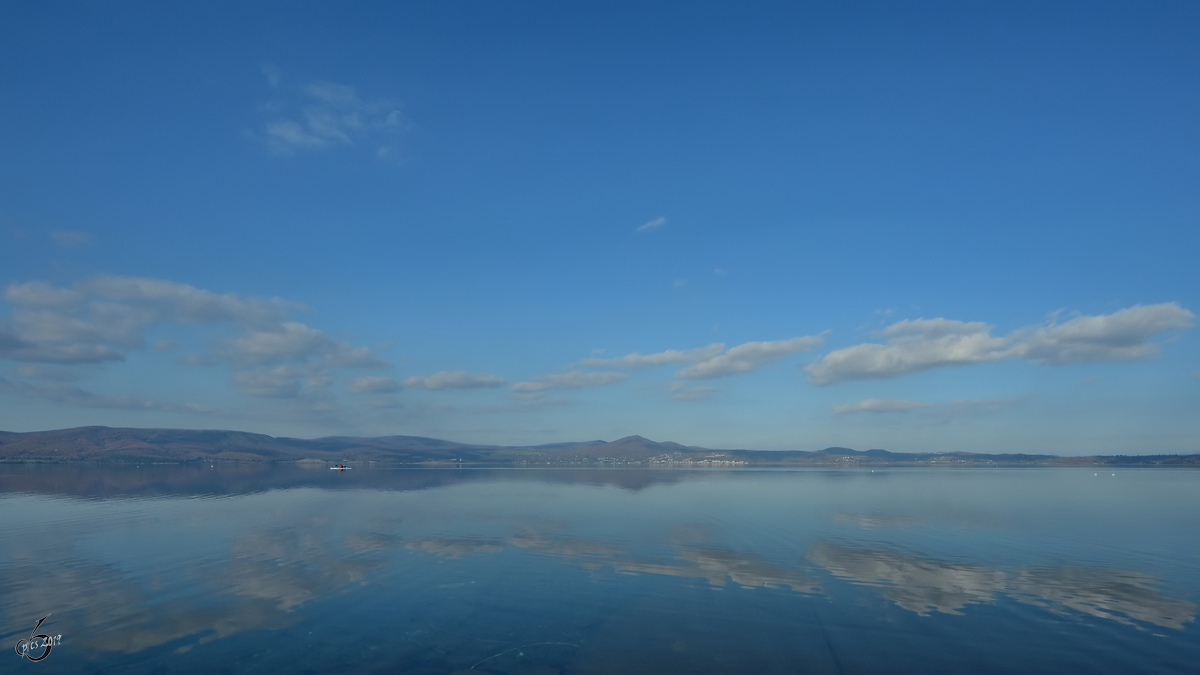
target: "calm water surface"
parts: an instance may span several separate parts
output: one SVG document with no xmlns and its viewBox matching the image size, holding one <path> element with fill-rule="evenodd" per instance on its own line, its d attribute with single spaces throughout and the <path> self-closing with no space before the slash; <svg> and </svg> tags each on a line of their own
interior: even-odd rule
<svg viewBox="0 0 1200 675">
<path fill-rule="evenodd" d="M 0 465 L 0 634 L 8 651 L 49 613 L 41 632 L 64 635 L 47 659 L 34 664 L 9 651 L 7 672 L 234 673 L 1033 673 L 1200 673 L 1200 471 L 1034 469 L 823 471 L 519 470 L 309 469 L 270 467 L 109 467 Z"/>
</svg>

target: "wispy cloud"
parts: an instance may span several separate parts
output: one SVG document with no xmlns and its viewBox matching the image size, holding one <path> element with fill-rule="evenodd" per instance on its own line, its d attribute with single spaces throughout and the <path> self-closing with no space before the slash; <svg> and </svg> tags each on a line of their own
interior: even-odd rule
<svg viewBox="0 0 1200 675">
<path fill-rule="evenodd" d="M 356 347 L 287 317 L 303 306 L 280 298 L 246 297 L 231 293 L 220 294 L 169 280 L 108 275 L 92 278 L 64 288 L 38 281 L 13 284 L 4 289 L 3 299 L 13 307 L 10 317 L 0 319 L 0 358 L 27 364 L 15 370 L 18 376 L 30 380 L 68 380 L 69 369 L 51 367 L 122 361 L 128 352 L 147 350 L 147 333 L 159 324 L 196 325 L 224 324 L 233 328 L 236 334 L 215 340 L 211 351 L 179 357 L 175 362 L 190 365 L 227 365 L 234 370 L 233 385 L 248 395 L 275 398 L 296 398 L 328 388 L 336 368 L 383 368 L 389 365 L 364 347 Z M 30 384 L 23 392 L 79 406 L 121 406 L 131 409 L 164 409 L 134 399 L 103 397 L 72 389 Z"/>
<path fill-rule="evenodd" d="M 213 353 L 194 353 L 175 358 L 175 362 L 182 365 L 199 366 L 215 366 L 220 363 L 219 359 Z"/>
<path fill-rule="evenodd" d="M 748 342 L 731 348 L 724 352 L 700 361 L 677 372 L 675 378 L 707 379 L 722 377 L 752 371 L 796 353 L 813 349 L 821 345 L 824 338 L 823 334 L 814 336 L 803 336 L 784 340 Z"/>
<path fill-rule="evenodd" d="M 1150 357 L 1158 353 L 1158 346 L 1149 340 L 1163 331 L 1191 327 L 1195 314 L 1173 302 L 1126 308 L 1108 315 L 1078 316 L 1062 323 L 1052 320 L 1043 325 L 1023 328 L 1001 337 L 991 335 L 992 326 L 979 322 L 965 322 L 941 318 L 899 321 L 881 331 L 887 343 L 867 343 L 836 350 L 805 368 L 811 382 L 823 385 L 845 380 L 888 378 L 944 366 L 969 364 L 1018 358 L 1041 364 L 1054 365 L 1088 361 L 1130 360 Z"/>
<path fill-rule="evenodd" d="M 1155 305 L 1139 306 L 1123 309 L 1108 315 L 1090 316 L 1078 316 L 1063 323 L 1050 322 L 1043 326 L 1023 331 L 1016 336 L 1016 354 L 1037 363 L 1054 365 L 1090 361 L 1129 360 L 1149 357 L 1158 354 L 1158 345 L 1147 342 L 1159 332 L 1190 327 L 1196 316 L 1176 303 L 1165 303 Z"/>
<path fill-rule="evenodd" d="M 374 376 L 359 376 L 351 379 L 348 384 L 347 389 L 350 393 L 369 393 L 373 394 L 390 393 L 399 389 L 400 385 L 393 379 L 388 377 Z"/>
<path fill-rule="evenodd" d="M 238 371 L 234 375 L 234 385 L 245 394 L 258 397 L 303 400 L 312 405 L 331 410 L 335 407 L 328 389 L 334 381 L 333 370 L 319 362 L 292 364 Z"/>
<path fill-rule="evenodd" d="M 641 225 L 635 229 L 635 233 L 644 234 L 661 228 L 665 226 L 667 222 L 667 218 L 659 216 Z"/>
<path fill-rule="evenodd" d="M 81 248 L 92 243 L 93 239 L 89 233 L 79 230 L 55 230 L 51 232 L 51 237 L 55 243 L 61 247 L 71 249 Z"/>
<path fill-rule="evenodd" d="M 269 84 L 272 88 L 277 87 L 280 85 L 282 78 L 282 71 L 275 65 L 269 62 L 260 64 L 260 71 Z"/>
<path fill-rule="evenodd" d="M 717 387 L 693 386 L 689 386 L 682 383 L 672 383 L 669 388 L 670 398 L 677 400 L 687 400 L 687 401 L 707 399 L 713 392 L 717 391 Z"/>
<path fill-rule="evenodd" d="M 471 373 L 463 371 L 442 371 L 426 376 L 414 376 L 404 379 L 404 387 L 432 390 L 444 390 L 482 388 L 494 388 L 508 384 L 506 379 L 493 375 L 484 373 Z"/>
<path fill-rule="evenodd" d="M 582 365 L 592 367 L 610 367 L 636 369 L 676 363 L 690 363 L 693 364 L 675 373 L 675 377 L 686 379 L 704 379 L 721 377 L 752 371 L 782 359 L 792 354 L 817 348 L 823 342 L 824 334 L 813 336 L 803 336 L 784 340 L 749 342 L 727 349 L 724 343 L 713 343 L 703 347 L 684 350 L 668 350 L 648 354 L 634 353 L 612 358 L 593 357 L 580 361 Z"/>
<path fill-rule="evenodd" d="M 80 379 L 80 374 L 74 370 L 59 367 L 37 364 L 27 364 L 16 367 L 14 371 L 16 375 L 22 378 L 36 380 L 45 380 L 63 382 L 68 382 Z"/>
<path fill-rule="evenodd" d="M 273 323 L 279 321 L 290 312 L 305 308 L 302 304 L 278 298 L 247 297 L 232 293 L 219 294 L 174 281 L 141 277 L 102 275 L 77 284 L 74 291 L 151 309 L 159 316 L 185 323 L 204 323 L 220 321 L 247 324 Z"/>
<path fill-rule="evenodd" d="M 397 409 L 405 407 L 396 397 L 386 396 L 369 399 L 366 401 L 366 405 L 374 408 L 385 409 Z"/>
<path fill-rule="evenodd" d="M 140 411 L 158 411 L 192 413 L 210 413 L 215 411 L 211 408 L 194 404 L 181 404 L 125 395 L 103 395 L 87 391 L 73 385 L 62 383 L 36 382 L 12 382 L 0 377 L 0 392 L 8 392 L 28 397 L 41 398 L 77 407 Z"/>
<path fill-rule="evenodd" d="M 4 300 L 11 304 L 38 310 L 56 310 L 73 308 L 81 304 L 84 298 L 83 294 L 76 290 L 56 287 L 48 283 L 40 281 L 13 284 L 5 288 L 3 295 Z"/>
<path fill-rule="evenodd" d="M 904 400 L 874 399 L 865 399 L 856 403 L 850 404 L 834 404 L 832 407 L 835 414 L 849 414 L 863 412 L 881 413 L 894 412 L 904 412 L 916 409 L 930 407 L 933 403 Z"/>
<path fill-rule="evenodd" d="M 388 366 L 386 362 L 377 358 L 367 347 L 356 347 L 330 337 L 322 331 L 294 321 L 285 321 L 276 325 L 252 330 L 240 337 L 227 340 L 216 349 L 218 354 L 227 358 L 239 367 L 250 367 L 289 362 L 318 361 L 327 366 L 346 368 L 371 368 Z"/>
<path fill-rule="evenodd" d="M 613 372 L 586 372 L 575 370 L 567 373 L 534 377 L 526 381 L 514 384 L 511 388 L 514 392 L 523 393 L 533 393 L 553 389 L 572 389 L 594 387 L 617 383 L 623 381 L 628 377 L 625 373 Z"/>
<path fill-rule="evenodd" d="M 833 404 L 832 408 L 835 415 L 862 413 L 904 413 L 917 412 L 943 418 L 950 418 L 974 414 L 998 412 L 1018 402 L 1020 399 L 1004 398 L 992 398 L 988 399 L 963 399 L 946 402 L 931 402 L 889 399 L 865 399 L 851 404 Z"/>
<path fill-rule="evenodd" d="M 291 100 L 276 100 L 263 108 L 269 118 L 262 131 L 270 149 L 277 154 L 288 155 L 298 152 L 364 144 L 370 147 L 380 158 L 395 158 L 396 144 L 408 125 L 399 104 L 392 100 L 363 98 L 353 86 L 328 82 L 314 82 L 302 86 Z M 263 72 L 274 89 L 278 88 L 282 75 L 275 66 L 264 66 Z"/>
<path fill-rule="evenodd" d="M 281 366 L 276 368 L 235 373 L 234 382 L 240 391 L 249 395 L 268 398 L 296 398 L 301 394 L 302 378 L 306 375 L 302 370 L 294 367 Z"/>
<path fill-rule="evenodd" d="M 724 351 L 725 344 L 714 343 L 702 348 L 683 350 L 669 350 L 648 354 L 633 353 L 619 357 L 607 358 L 592 358 L 584 359 L 581 364 L 591 367 L 610 367 L 629 368 L 633 369 L 656 366 L 673 363 L 703 361 L 713 358 Z"/>
</svg>

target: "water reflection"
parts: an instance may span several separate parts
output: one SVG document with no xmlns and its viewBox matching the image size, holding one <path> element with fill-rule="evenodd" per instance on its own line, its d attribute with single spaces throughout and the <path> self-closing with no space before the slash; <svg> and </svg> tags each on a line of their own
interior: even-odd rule
<svg viewBox="0 0 1200 675">
<path fill-rule="evenodd" d="M 197 638 L 193 644 L 180 646 L 180 651 L 247 630 L 281 628 L 298 620 L 294 610 L 307 602 L 359 583 L 388 563 L 384 556 L 372 555 L 395 545 L 385 538 L 381 545 L 355 547 L 353 543 L 372 542 L 377 535 L 350 534 L 344 551 L 325 519 L 317 518 L 289 527 L 251 528 L 234 537 L 223 555 L 141 574 L 120 565 L 82 560 L 76 547 L 85 533 L 77 532 L 73 538 L 41 537 L 12 552 L 3 574 L 13 582 L 0 589 L 0 613 L 13 625 L 22 617 L 52 608 L 61 631 L 72 636 L 72 643 L 93 651 L 132 653 L 192 636 Z"/>
<path fill-rule="evenodd" d="M 706 579 L 712 587 L 722 587 L 729 581 L 744 587 L 768 587 L 787 588 L 800 593 L 813 593 L 819 591 L 819 587 L 813 579 L 799 570 L 777 566 L 750 552 L 739 551 L 711 540 L 708 531 L 702 528 L 680 528 L 671 538 L 676 560 L 683 564 L 664 564 L 660 562 L 631 559 L 613 562 L 613 566 L 621 571 Z"/>
<path fill-rule="evenodd" d="M 306 487 L 325 489 L 369 489 L 389 491 L 421 490 L 482 481 L 508 480 L 518 476 L 543 482 L 615 487 L 635 493 L 657 485 L 669 485 L 716 472 L 711 470 L 573 469 L 411 468 L 357 466 L 358 471 L 330 472 L 324 464 L 274 464 L 254 462 L 250 463 L 140 465 L 130 464 L 99 465 L 80 463 L 52 464 L 0 464 L 0 493 L 61 495 L 89 498 L 137 497 L 201 495 L 208 496 L 230 496 Z"/>
<path fill-rule="evenodd" d="M 510 538 L 508 543 L 514 546 L 550 556 L 564 559 L 579 563 L 589 567 L 595 567 L 612 562 L 624 553 L 622 548 L 600 542 L 589 541 L 577 537 L 558 534 L 545 534 L 530 530 L 525 530 Z"/>
<path fill-rule="evenodd" d="M 892 529 L 914 527 L 922 524 L 917 519 L 907 516 L 888 514 L 859 514 L 838 512 L 833 515 L 833 522 L 844 525 L 849 525 L 866 529 Z"/>
<path fill-rule="evenodd" d="M 541 666 L 557 672 L 731 672 L 759 657 L 762 672 L 832 672 L 855 659 L 921 673 L 934 652 L 960 663 L 987 650 L 1020 651 L 1036 632 L 1045 652 L 1027 654 L 1025 665 L 1044 663 L 1048 654 L 1104 649 L 1110 636 L 1138 657 L 1114 661 L 1110 671 L 1134 670 L 1144 661 L 1176 666 L 1200 659 L 1195 621 L 1196 531 L 1161 518 L 1125 522 L 1112 518 L 1111 491 L 1076 492 L 1077 514 L 1057 519 L 1028 481 L 1051 474 L 958 473 L 942 484 L 934 473 L 895 474 L 881 496 L 878 476 L 751 472 L 363 470 L 358 478 L 327 471 L 284 471 L 274 476 L 232 466 L 229 485 L 210 485 L 202 471 L 119 469 L 87 478 L 84 471 L 36 471 L 35 487 L 0 495 L 0 611 L 12 638 L 48 612 L 69 642 L 53 659 L 89 659 L 94 670 L 125 671 L 128 663 L 188 672 L 175 653 L 218 665 L 261 652 L 265 630 L 295 657 L 280 656 L 261 672 L 351 672 L 519 672 Z M 844 600 L 853 583 L 903 609 L 874 615 L 865 603 Z M 1181 481 L 1169 509 L 1186 525 L 1198 501 Z M 1143 536 L 1132 555 L 1108 542 L 1127 542 L 1156 522 L 1171 536 Z M 963 489 L 953 510 L 941 496 L 923 502 L 932 490 Z M 965 509 L 972 515 L 972 527 L 952 525 Z M 1079 563 L 1033 564 L 1049 555 Z M 1059 495 L 1064 482 L 1055 479 L 1043 494 Z M 965 615 L 971 618 L 939 621 L 919 617 Z M 165 489 L 153 499 L 132 496 Z M 976 633 L 987 625 L 987 646 Z M 187 486 L 183 499 L 169 490 Z"/>
<path fill-rule="evenodd" d="M 218 603 L 197 603 L 195 598 L 186 598 L 183 602 L 161 603 L 161 593 L 146 589 L 115 567 L 106 565 L 77 564 L 49 569 L 20 566 L 6 570 L 10 578 L 35 580 L 16 583 L 3 597 L 3 612 L 9 625 L 17 624 L 17 620 L 51 607 L 56 609 L 54 616 L 62 632 L 72 637 L 70 643 L 86 650 L 132 653 L 192 635 L 202 635 L 204 642 L 253 628 L 277 628 L 285 624 L 286 616 L 270 603 L 248 599 L 224 598 Z"/>
<path fill-rule="evenodd" d="M 239 536 L 232 545 L 228 570 L 214 585 L 239 597 L 266 601 L 279 610 L 284 611 L 336 589 L 362 582 L 370 573 L 384 567 L 386 560 L 381 557 L 349 556 L 337 553 L 323 537 L 311 530 L 277 529 L 265 531 L 252 531 Z"/>
<path fill-rule="evenodd" d="M 821 590 L 814 580 L 798 570 L 789 570 L 771 564 L 753 555 L 737 552 L 729 548 L 716 545 L 676 545 L 677 557 L 685 564 L 675 565 L 629 560 L 613 564 L 618 570 L 625 571 L 674 576 L 704 578 L 714 587 L 724 586 L 728 580 L 745 587 L 774 587 L 789 588 L 800 593 L 814 593 Z"/>
<path fill-rule="evenodd" d="M 682 528 L 671 539 L 674 557 L 667 561 L 633 555 L 619 546 L 567 536 L 547 534 L 529 530 L 522 531 L 504 542 L 490 542 L 455 539 L 428 538 L 406 544 L 408 548 L 454 558 L 473 553 L 495 553 L 503 550 L 505 544 L 570 562 L 589 569 L 608 567 L 618 572 L 704 579 L 713 587 L 723 587 L 730 581 L 744 587 L 771 587 L 788 588 L 801 593 L 815 593 L 820 589 L 814 580 L 800 571 L 787 569 L 772 564 L 751 553 L 739 552 L 713 542 L 697 541 L 696 528 Z"/>
<path fill-rule="evenodd" d="M 1145 574 L 1111 569 L 1058 566 L 1007 571 L 970 563 L 953 563 L 882 548 L 866 548 L 819 542 L 813 546 L 809 559 L 837 576 L 861 584 L 883 588 L 887 598 L 904 609 L 923 615 L 935 611 L 948 614 L 960 614 L 961 609 L 970 604 L 995 603 L 998 594 L 1004 594 L 1020 602 L 1062 613 L 1072 610 L 1096 617 L 1130 624 L 1132 619 L 1163 627 L 1179 629 L 1195 618 L 1196 604 L 1165 596 L 1157 590 L 1155 578 Z"/>
<path fill-rule="evenodd" d="M 434 537 L 416 540 L 405 543 L 406 548 L 455 559 L 472 554 L 495 553 L 502 551 L 504 547 L 502 542 L 483 541 L 479 540 L 439 538 Z"/>
</svg>

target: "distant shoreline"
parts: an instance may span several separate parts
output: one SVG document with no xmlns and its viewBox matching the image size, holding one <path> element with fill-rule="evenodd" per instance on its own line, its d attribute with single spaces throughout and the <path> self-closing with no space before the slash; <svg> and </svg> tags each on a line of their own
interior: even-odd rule
<svg viewBox="0 0 1200 675">
<path fill-rule="evenodd" d="M 601 469 L 683 470 L 733 471 L 763 469 L 890 469 L 911 468 L 915 469 L 1042 468 L 1149 468 L 1200 469 L 1200 455 L 1169 456 L 1178 461 L 1110 461 L 1124 456 L 1098 456 L 1086 462 L 917 462 L 884 462 L 866 463 L 844 462 L 762 462 L 733 465 L 709 465 L 698 463 L 646 463 L 635 461 L 623 463 L 606 463 L 585 461 L 549 463 L 526 462 L 460 463 L 419 462 L 399 462 L 368 460 L 321 460 L 318 469 L 340 461 L 347 466 L 363 466 L 383 468 L 430 469 Z M 204 460 L 71 459 L 0 459 L 0 466 L 58 465 L 83 466 L 130 466 L 185 467 L 190 465 L 253 466 L 293 466 L 303 468 L 305 463 L 297 460 Z"/>
<path fill-rule="evenodd" d="M 475 445 L 415 436 L 355 437 L 338 436 L 312 439 L 277 437 L 238 431 L 91 427 L 34 432 L 0 432 L 0 463 L 94 463 L 117 464 L 265 463 L 308 464 L 344 463 L 438 468 L 455 466 L 532 468 L 540 467 L 742 468 L 765 467 L 1100 467 L 1200 467 L 1200 454 L 1060 456 L 1022 453 L 898 453 L 880 449 L 861 451 L 837 447 L 813 451 L 789 450 L 710 449 L 631 436 L 609 442 L 599 440 L 528 446 Z"/>
</svg>

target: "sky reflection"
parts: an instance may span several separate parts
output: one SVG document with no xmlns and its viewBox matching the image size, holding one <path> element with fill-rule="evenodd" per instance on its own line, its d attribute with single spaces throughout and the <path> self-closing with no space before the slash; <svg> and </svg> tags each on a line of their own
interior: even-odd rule
<svg viewBox="0 0 1200 675">
<path fill-rule="evenodd" d="M 1005 594 L 1021 602 L 1063 613 L 1071 610 L 1092 616 L 1127 623 L 1134 619 L 1163 627 L 1178 629 L 1195 618 L 1196 605 L 1189 601 L 1167 597 L 1156 588 L 1159 581 L 1150 575 L 1114 569 L 1062 566 L 1007 571 L 971 563 L 953 563 L 886 549 L 854 547 L 818 541 L 809 555 L 810 560 L 840 578 L 883 589 L 885 596 L 898 606 L 923 616 L 933 611 L 959 615 L 967 605 L 995 603 L 999 594 Z"/>
<path fill-rule="evenodd" d="M 380 627 L 407 626 L 401 638 L 377 637 L 414 659 L 432 638 L 483 659 L 489 643 L 567 642 L 580 645 L 578 658 L 602 658 L 589 644 L 588 626 L 607 625 L 611 616 L 638 623 L 657 612 L 698 614 L 696 631 L 750 632 L 750 616 L 791 626 L 793 631 L 825 630 L 807 617 L 833 613 L 829 620 L 867 625 L 882 620 L 859 604 L 863 591 L 876 595 L 919 622 L 958 621 L 964 630 L 991 615 L 976 610 L 987 605 L 1013 625 L 1048 621 L 1083 640 L 1091 620 L 1128 630 L 1125 640 L 1154 628 L 1189 637 L 1196 631 L 1196 563 L 1181 540 L 1138 539 L 1136 549 L 1101 548 L 1128 527 L 1095 509 L 1109 530 L 1093 539 L 1089 519 L 1028 521 L 1026 513 L 1049 512 L 1039 495 L 998 509 L 989 491 L 996 474 L 958 473 L 955 485 L 975 495 L 958 516 L 907 497 L 889 511 L 881 495 L 903 490 L 929 493 L 929 475 L 913 472 L 884 479 L 847 474 L 682 472 L 663 478 L 517 472 L 482 474 L 450 471 L 413 477 L 387 471 L 326 489 L 283 472 L 280 484 L 217 498 L 80 497 L 69 479 L 60 483 L 68 496 L 46 496 L 49 472 L 35 492 L 0 492 L 0 571 L 9 582 L 0 591 L 6 639 L 49 611 L 69 643 L 60 653 L 107 664 L 105 655 L 193 654 L 202 648 L 247 649 L 237 638 L 267 632 L 300 636 L 328 631 L 331 617 L 360 614 Z M 92 484 L 129 483 L 119 475 Z M 375 487 L 395 474 L 393 490 Z M 997 482 L 1010 489 L 1023 475 Z M 560 626 L 553 636 L 537 626 Z M 577 659 L 572 649 L 554 658 Z"/>
</svg>

